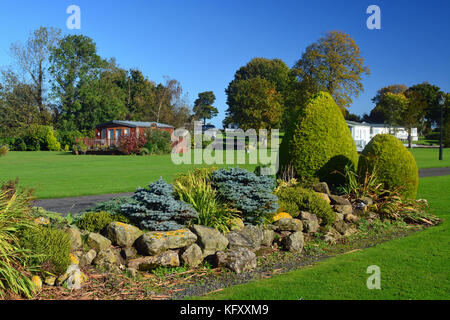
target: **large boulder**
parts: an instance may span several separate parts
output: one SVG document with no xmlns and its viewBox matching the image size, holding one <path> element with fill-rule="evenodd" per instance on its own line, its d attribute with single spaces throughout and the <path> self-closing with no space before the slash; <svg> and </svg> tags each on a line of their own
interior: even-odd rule
<svg viewBox="0 0 450 320">
<path fill-rule="evenodd" d="M 274 224 L 277 228 L 278 231 L 302 231 L 303 229 L 303 224 L 301 220 L 297 219 L 294 219 L 284 218 L 275 222 Z"/>
<path fill-rule="evenodd" d="M 107 238 L 111 240 L 113 244 L 118 246 L 125 247 L 131 247 L 137 238 L 138 238 L 144 233 L 140 229 L 134 226 L 120 222 L 111 222 L 106 228 L 106 234 Z"/>
<path fill-rule="evenodd" d="M 304 246 L 304 237 L 302 232 L 298 231 L 299 232 L 295 232 L 284 238 L 283 238 L 282 242 L 286 250 L 290 251 L 291 252 L 296 252 L 300 253 L 302 250 Z"/>
<path fill-rule="evenodd" d="M 248 248 L 255 251 L 259 249 L 264 239 L 264 235 L 263 228 L 258 226 L 248 225 L 245 228 L 239 231 L 230 232 L 225 235 L 229 242 L 228 247 L 231 248 L 237 248 L 241 247 Z"/>
<path fill-rule="evenodd" d="M 263 239 L 261 243 L 262 246 L 270 247 L 272 244 L 274 240 L 275 236 L 275 234 L 274 230 L 268 229 L 264 229 L 263 232 Z"/>
<path fill-rule="evenodd" d="M 86 240 L 87 245 L 91 248 L 98 252 L 105 250 L 111 246 L 111 241 L 105 237 L 97 233 L 90 232 Z"/>
<path fill-rule="evenodd" d="M 204 226 L 198 225 L 194 225 L 191 229 L 197 236 L 197 243 L 203 251 L 203 255 L 206 256 L 215 254 L 217 251 L 221 251 L 228 247 L 229 242 L 227 238 L 221 233 L 216 229 Z"/>
<path fill-rule="evenodd" d="M 87 280 L 87 276 L 80 270 L 78 265 L 74 264 L 71 264 L 66 270 L 66 272 L 58 277 L 56 281 L 56 284 L 61 285 L 65 284 L 69 290 L 77 290 L 81 288 L 81 284 Z"/>
<path fill-rule="evenodd" d="M 319 193 L 325 194 L 329 196 L 330 195 L 331 195 L 328 185 L 326 182 L 320 182 L 313 185 L 313 190 Z"/>
<path fill-rule="evenodd" d="M 184 250 L 184 251 L 181 255 L 181 259 L 184 264 L 189 266 L 191 267 L 195 267 L 202 263 L 204 257 L 203 254 L 202 249 L 196 244 L 192 244 Z"/>
<path fill-rule="evenodd" d="M 255 253 L 246 248 L 240 247 L 232 250 L 219 252 L 216 253 L 216 263 L 218 267 L 225 267 L 237 273 L 240 273 L 253 270 L 257 265 L 257 261 Z"/>
<path fill-rule="evenodd" d="M 155 256 L 147 256 L 134 259 L 128 262 L 128 268 L 135 269 L 141 271 L 148 271 L 154 269 L 158 267 L 178 267 L 180 264 L 178 252 L 169 250 L 159 254 Z"/>
<path fill-rule="evenodd" d="M 163 231 L 154 231 L 146 233 L 140 237 L 135 241 L 135 246 L 142 255 L 155 255 L 167 250 L 172 249 L 177 249 L 187 247 L 197 241 L 197 236 L 188 229 L 180 229 L 180 230 L 161 232 Z"/>
<path fill-rule="evenodd" d="M 99 268 L 104 269 L 111 272 L 119 272 L 123 266 L 124 262 L 122 258 L 121 257 L 119 252 L 111 248 L 108 248 L 108 249 L 100 251 L 97 255 L 93 261 L 93 264 L 97 266 Z"/>
<path fill-rule="evenodd" d="M 343 215 L 352 214 L 353 212 L 353 210 L 352 205 L 334 205 L 334 210 L 339 213 Z"/>
</svg>

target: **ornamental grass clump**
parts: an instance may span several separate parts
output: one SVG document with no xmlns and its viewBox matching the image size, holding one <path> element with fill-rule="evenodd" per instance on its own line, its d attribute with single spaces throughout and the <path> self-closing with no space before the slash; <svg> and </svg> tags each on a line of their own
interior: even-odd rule
<svg viewBox="0 0 450 320">
<path fill-rule="evenodd" d="M 34 286 L 30 279 L 31 271 L 38 271 L 38 266 L 32 266 L 28 262 L 34 255 L 32 251 L 24 249 L 20 245 L 19 237 L 22 231 L 33 227 L 33 222 L 30 210 L 31 194 L 26 191 L 19 191 L 13 187 L 4 185 L 0 191 L 0 298 L 4 298 L 6 294 L 11 293 L 31 298 L 34 290 Z"/>
<path fill-rule="evenodd" d="M 241 212 L 243 218 L 249 222 L 254 223 L 262 223 L 269 219 L 271 215 L 275 213 L 278 208 L 278 197 L 273 193 L 275 186 L 275 179 L 268 176 L 259 176 L 246 170 L 239 168 L 231 168 L 229 169 L 222 169 L 212 172 L 212 178 L 213 182 L 221 198 L 228 202 L 233 207 Z"/>
<path fill-rule="evenodd" d="M 194 208 L 189 204 L 177 199 L 172 185 L 166 183 L 164 180 L 161 179 L 153 183 L 150 183 L 148 189 L 140 188 L 136 191 L 133 197 L 135 203 L 124 204 L 122 207 L 122 213 L 129 217 L 131 221 L 143 229 L 154 231 L 168 231 L 182 229 L 192 219 L 197 219 L 198 215 Z"/>
<path fill-rule="evenodd" d="M 194 222 L 198 224 L 214 228 L 222 232 L 229 232 L 229 221 L 236 217 L 236 210 L 233 210 L 218 198 L 218 192 L 213 187 L 209 178 L 211 177 L 211 172 L 205 170 L 197 171 L 199 170 L 182 175 L 178 180 L 175 181 L 174 187 L 181 200 L 192 205 L 194 209 L 198 212 L 198 217 Z"/>
</svg>

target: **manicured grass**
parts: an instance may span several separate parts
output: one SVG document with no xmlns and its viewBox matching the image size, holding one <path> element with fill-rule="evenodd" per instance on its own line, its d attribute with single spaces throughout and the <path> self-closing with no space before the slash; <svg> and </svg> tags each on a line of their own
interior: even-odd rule
<svg viewBox="0 0 450 320">
<path fill-rule="evenodd" d="M 282 300 L 313 299 L 450 299 L 450 275 L 449 264 L 450 258 L 449 233 L 449 222 L 445 221 L 440 225 L 414 234 L 407 237 L 390 241 L 372 248 L 348 254 L 337 256 L 311 266 L 271 278 L 229 288 L 217 293 L 202 297 L 206 299 L 278 299 Z M 450 176 L 420 178 L 419 197 L 428 199 L 433 211 L 439 216 L 448 220 L 450 216 L 450 201 L 448 191 L 450 187 Z M 378 265 L 381 269 L 381 290 L 369 290 L 366 286 L 366 281 L 369 275 L 366 271 L 369 265 Z"/>
<path fill-rule="evenodd" d="M 450 167 L 450 148 L 443 148 L 443 161 L 439 160 L 439 148 L 413 148 L 409 149 L 415 158 L 419 168 L 429 168 L 446 167 Z"/>
<path fill-rule="evenodd" d="M 38 198 L 56 198 L 100 194 L 134 192 L 138 186 L 146 187 L 149 182 L 157 180 L 161 177 L 170 182 L 178 173 L 187 171 L 192 168 L 206 165 L 193 165 L 185 164 L 177 165 L 172 162 L 171 155 L 149 156 L 104 156 L 84 155 L 76 156 L 69 153 L 59 152 L 11 152 L 5 157 L 0 158 L 0 182 L 19 177 L 21 185 L 36 189 L 34 195 Z M 253 171 L 256 165 L 238 165 Z"/>
</svg>

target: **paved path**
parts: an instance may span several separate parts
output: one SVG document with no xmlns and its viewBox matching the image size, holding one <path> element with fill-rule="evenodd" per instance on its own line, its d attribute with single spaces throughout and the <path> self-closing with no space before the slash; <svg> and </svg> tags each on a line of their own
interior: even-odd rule
<svg viewBox="0 0 450 320">
<path fill-rule="evenodd" d="M 123 193 L 121 194 L 111 194 L 99 195 L 76 197 L 69 198 L 49 199 L 44 199 L 35 201 L 35 206 L 41 207 L 49 211 L 61 213 L 65 215 L 68 213 L 77 214 L 83 212 L 88 209 L 95 205 L 96 203 L 110 200 L 113 198 L 123 196 L 130 196 L 134 193 Z"/>
<path fill-rule="evenodd" d="M 426 177 L 441 176 L 450 175 L 450 167 L 444 167 L 442 168 L 438 168 L 420 169 L 419 172 L 419 177 Z"/>
<path fill-rule="evenodd" d="M 76 197 L 71 198 L 49 199 L 38 200 L 35 202 L 35 206 L 43 207 L 45 209 L 49 211 L 58 212 L 64 214 L 64 215 L 68 213 L 77 214 L 82 212 L 88 209 L 96 204 L 96 203 L 110 200 L 113 198 L 123 196 L 130 196 L 134 193 L 122 193 L 120 194 L 113 194 L 99 195 Z M 442 168 L 437 168 L 423 169 L 419 170 L 419 177 L 428 177 L 450 175 L 450 167 L 446 167 Z"/>
</svg>

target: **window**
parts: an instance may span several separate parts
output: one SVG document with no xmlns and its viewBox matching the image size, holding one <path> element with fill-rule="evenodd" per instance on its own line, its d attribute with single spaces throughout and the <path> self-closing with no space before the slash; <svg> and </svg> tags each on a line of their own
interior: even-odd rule
<svg viewBox="0 0 450 320">
<path fill-rule="evenodd" d="M 129 135 L 129 129 L 124 129 L 124 135 L 127 136 Z"/>
<path fill-rule="evenodd" d="M 120 140 L 119 139 L 121 135 L 121 129 L 116 129 L 116 140 Z"/>
</svg>

